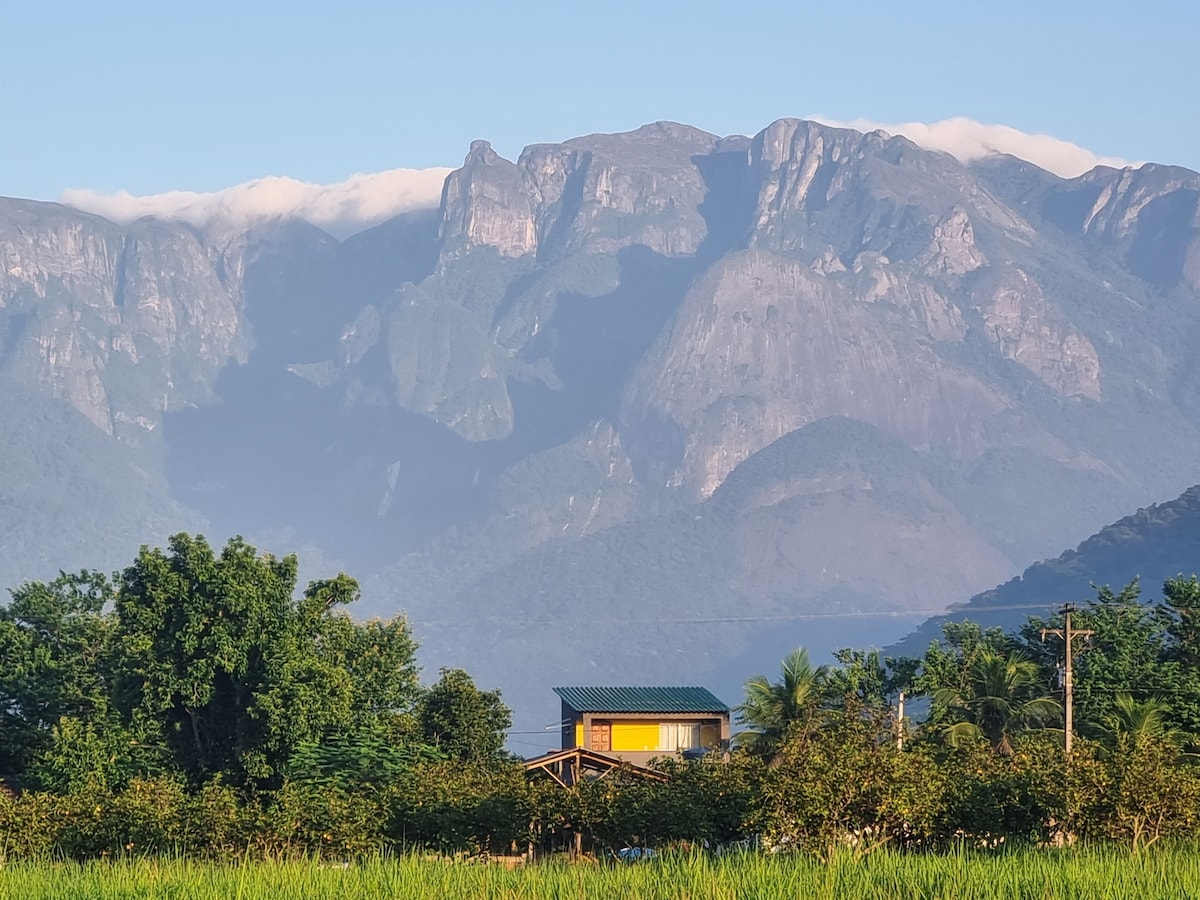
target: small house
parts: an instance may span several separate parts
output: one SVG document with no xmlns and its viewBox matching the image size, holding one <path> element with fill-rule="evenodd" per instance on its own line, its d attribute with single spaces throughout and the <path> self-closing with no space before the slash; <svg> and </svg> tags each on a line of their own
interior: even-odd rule
<svg viewBox="0 0 1200 900">
<path fill-rule="evenodd" d="M 656 686 L 626 687 L 585 686 L 553 688 L 562 703 L 562 750 L 578 748 L 618 758 L 637 765 L 645 765 L 651 758 L 727 749 L 730 741 L 730 708 L 705 688 Z"/>
</svg>

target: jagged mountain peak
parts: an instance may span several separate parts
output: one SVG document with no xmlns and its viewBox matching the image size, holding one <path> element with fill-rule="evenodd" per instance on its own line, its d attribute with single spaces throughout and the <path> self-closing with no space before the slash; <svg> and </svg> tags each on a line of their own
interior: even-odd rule
<svg viewBox="0 0 1200 900">
<path fill-rule="evenodd" d="M 668 121 L 659 121 L 646 124 L 630 131 L 610 134 L 596 133 L 567 140 L 564 145 L 582 147 L 589 149 L 608 148 L 610 152 L 641 147 L 659 147 L 669 154 L 676 154 L 679 147 L 712 147 L 721 137 L 689 125 Z"/>
<path fill-rule="evenodd" d="M 467 156 L 464 160 L 463 167 L 475 164 L 489 165 L 505 161 L 494 150 L 490 142 L 482 139 L 472 140 Z"/>
</svg>

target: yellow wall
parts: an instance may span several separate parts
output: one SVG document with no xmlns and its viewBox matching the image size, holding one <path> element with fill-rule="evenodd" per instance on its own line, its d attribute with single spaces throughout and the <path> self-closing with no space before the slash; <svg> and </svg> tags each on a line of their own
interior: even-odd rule
<svg viewBox="0 0 1200 900">
<path fill-rule="evenodd" d="M 611 727 L 611 752 L 634 751 L 653 751 L 659 749 L 659 721 L 638 720 L 636 721 L 613 721 Z M 715 723 L 705 722 L 701 724 L 700 745 L 706 747 L 715 747 L 720 745 L 720 727 Z M 584 747 L 583 722 L 579 719 L 574 722 L 574 747 Z"/>
<path fill-rule="evenodd" d="M 650 751 L 657 750 L 659 745 L 659 724 L 655 722 L 613 722 L 612 727 L 612 752 L 631 751 Z"/>
</svg>

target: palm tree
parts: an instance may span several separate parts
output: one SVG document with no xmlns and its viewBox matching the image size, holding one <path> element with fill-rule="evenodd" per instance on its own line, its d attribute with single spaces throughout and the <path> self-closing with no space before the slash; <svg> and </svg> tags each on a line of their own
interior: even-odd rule
<svg viewBox="0 0 1200 900">
<path fill-rule="evenodd" d="M 813 667 L 805 648 L 797 648 L 788 654 L 781 663 L 781 680 L 772 684 L 765 675 L 755 675 L 744 683 L 745 701 L 735 709 L 739 723 L 749 726 L 749 730 L 738 733 L 734 739 L 740 745 L 764 754 L 772 754 L 779 746 L 794 723 L 814 723 L 827 673 L 826 667 Z"/>
<path fill-rule="evenodd" d="M 995 650 L 981 649 L 968 665 L 961 687 L 945 687 L 934 691 L 934 707 L 956 720 L 945 726 L 942 733 L 951 745 L 982 737 L 988 740 L 994 749 L 1006 755 L 1012 755 L 1012 738 L 1024 728 L 1043 726 L 1056 719 L 1062 705 L 1042 689 L 1039 668 L 1034 661 L 1015 651 L 1005 656 Z"/>
<path fill-rule="evenodd" d="M 1154 739 L 1177 745 L 1181 743 L 1184 736 L 1183 732 L 1170 723 L 1171 706 L 1161 698 L 1153 697 L 1138 701 L 1128 691 L 1115 694 L 1112 710 L 1101 718 L 1100 728 L 1104 735 L 1114 743 L 1123 737 L 1135 740 Z"/>
</svg>

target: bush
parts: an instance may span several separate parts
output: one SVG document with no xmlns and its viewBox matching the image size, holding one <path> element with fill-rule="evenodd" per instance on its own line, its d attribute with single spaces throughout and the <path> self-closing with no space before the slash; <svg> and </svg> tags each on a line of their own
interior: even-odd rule
<svg viewBox="0 0 1200 900">
<path fill-rule="evenodd" d="M 48 855 L 54 847 L 58 824 L 61 820 L 60 808 L 62 799 L 51 795 L 40 793 L 17 796 L 5 789 L 0 788 L 0 863 L 18 859 L 35 859 Z"/>
<path fill-rule="evenodd" d="M 514 843 L 528 841 L 530 834 L 531 798 L 522 767 L 516 762 L 482 764 L 442 761 L 419 766 L 411 777 L 395 785 L 390 793 L 390 818 L 388 836 L 392 843 L 402 847 L 416 845 L 444 852 L 475 852 L 506 853 Z"/>
<path fill-rule="evenodd" d="M 288 783 L 276 793 L 267 814 L 266 833 L 270 835 L 265 847 L 285 855 L 299 853 L 325 858 L 342 859 L 360 857 L 378 851 L 385 840 L 386 809 L 377 791 L 352 791 L 330 787 L 310 786 Z"/>
</svg>

